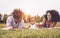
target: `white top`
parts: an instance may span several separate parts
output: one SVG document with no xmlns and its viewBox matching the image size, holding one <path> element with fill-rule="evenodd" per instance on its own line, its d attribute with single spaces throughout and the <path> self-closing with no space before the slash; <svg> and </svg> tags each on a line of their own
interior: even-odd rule
<svg viewBox="0 0 60 38">
<path fill-rule="evenodd" d="M 35 23 L 34 25 L 33 23 L 33 26 L 31 23 L 30 28 L 31 29 L 36 29 L 37 28 Z"/>
<path fill-rule="evenodd" d="M 24 27 L 24 20 L 22 18 L 21 22 L 20 22 L 16 24 L 14 19 L 13 16 L 9 16 L 7 19 L 6 24 L 7 28 L 10 29 L 13 27 L 21 28 Z"/>
</svg>

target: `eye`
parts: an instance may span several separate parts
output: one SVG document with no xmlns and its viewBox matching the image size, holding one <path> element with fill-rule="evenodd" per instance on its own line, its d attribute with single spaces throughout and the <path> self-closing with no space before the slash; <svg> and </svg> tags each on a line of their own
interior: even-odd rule
<svg viewBox="0 0 60 38">
<path fill-rule="evenodd" d="M 18 18 L 19 17 L 14 15 L 14 18 Z"/>
</svg>

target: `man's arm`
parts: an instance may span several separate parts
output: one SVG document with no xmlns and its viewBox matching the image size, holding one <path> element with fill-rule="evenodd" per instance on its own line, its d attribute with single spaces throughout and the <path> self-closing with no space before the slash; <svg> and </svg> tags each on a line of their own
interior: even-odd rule
<svg viewBox="0 0 60 38">
<path fill-rule="evenodd" d="M 12 29 L 12 28 L 11 24 L 12 20 L 9 16 L 6 21 L 6 28 L 8 29 Z"/>
<path fill-rule="evenodd" d="M 24 20 L 23 20 L 20 22 L 19 23 L 18 29 L 23 29 L 25 25 L 24 24 Z"/>
</svg>

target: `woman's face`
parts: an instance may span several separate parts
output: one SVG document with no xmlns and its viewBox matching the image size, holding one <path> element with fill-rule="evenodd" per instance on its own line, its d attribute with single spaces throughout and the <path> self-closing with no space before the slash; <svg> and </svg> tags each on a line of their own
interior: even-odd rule
<svg viewBox="0 0 60 38">
<path fill-rule="evenodd" d="M 50 20 L 51 20 L 51 14 L 49 13 L 47 13 L 47 19 Z"/>
</svg>

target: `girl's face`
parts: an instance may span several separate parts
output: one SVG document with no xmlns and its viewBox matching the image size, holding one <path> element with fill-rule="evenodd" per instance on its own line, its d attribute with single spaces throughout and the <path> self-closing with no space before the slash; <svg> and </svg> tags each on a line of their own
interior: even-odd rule
<svg viewBox="0 0 60 38">
<path fill-rule="evenodd" d="M 34 21 L 29 22 L 32 24 L 34 24 Z"/>
<path fill-rule="evenodd" d="M 51 20 L 51 14 L 49 13 L 47 13 L 47 19 L 50 20 Z"/>
<path fill-rule="evenodd" d="M 34 21 L 34 20 L 31 19 L 30 22 L 32 24 L 36 23 Z"/>
</svg>

